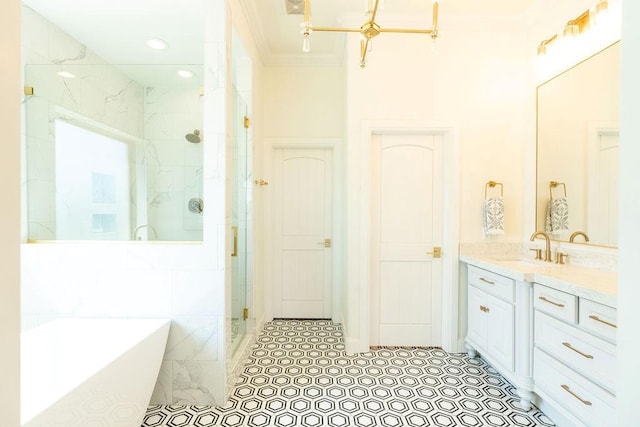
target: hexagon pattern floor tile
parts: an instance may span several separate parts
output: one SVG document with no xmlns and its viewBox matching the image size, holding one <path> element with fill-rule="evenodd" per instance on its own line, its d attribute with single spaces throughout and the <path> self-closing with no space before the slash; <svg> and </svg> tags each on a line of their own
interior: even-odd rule
<svg viewBox="0 0 640 427">
<path fill-rule="evenodd" d="M 470 359 L 464 354 L 449 354 L 440 349 L 408 348 L 382 348 L 355 355 L 345 354 L 341 326 L 325 320 L 277 320 L 266 324 L 227 405 L 222 407 L 196 406 L 152 406 L 148 410 L 142 427 L 269 426 L 293 427 L 340 426 L 553 426 L 551 420 L 535 408 L 527 412 L 520 409 L 514 387 L 481 359 Z"/>
</svg>

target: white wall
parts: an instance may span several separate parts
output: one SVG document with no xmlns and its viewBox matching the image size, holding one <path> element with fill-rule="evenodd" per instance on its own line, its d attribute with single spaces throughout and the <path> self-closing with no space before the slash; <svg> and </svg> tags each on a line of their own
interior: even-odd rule
<svg viewBox="0 0 640 427">
<path fill-rule="evenodd" d="M 2 195 L 3 207 L 0 211 L 0 270 L 3 276 L 0 288 L 0 341 L 2 349 L 0 353 L 0 364 L 4 372 L 0 387 L 0 396 L 3 424 L 9 427 L 16 427 L 20 425 L 19 362 L 19 326 L 20 322 L 19 275 L 20 209 L 20 99 L 22 83 L 20 68 L 20 0 L 3 1 L 0 22 L 0 91 L 3 95 L 0 102 L 0 127 L 2 131 L 2 138 L 0 142 L 0 180 L 3 190 Z"/>
<path fill-rule="evenodd" d="M 640 85 L 638 79 L 640 72 L 640 65 L 637 54 L 640 50 L 640 2 L 633 0 L 623 0 L 623 20 L 621 52 L 621 104 L 620 159 L 620 204 L 619 233 L 620 239 L 618 311 L 620 328 L 617 336 L 618 359 L 617 426 L 630 426 L 637 423 L 638 405 L 638 385 L 640 381 L 640 369 L 638 369 L 638 356 L 640 349 L 637 331 L 637 326 L 640 322 L 640 312 L 637 307 L 640 302 L 640 286 L 638 286 L 638 261 L 640 257 L 640 180 L 638 180 L 638 164 L 640 164 L 640 124 L 637 118 L 637 113 L 640 109 Z"/>
<path fill-rule="evenodd" d="M 347 178 L 348 288 L 345 305 L 349 310 L 346 320 L 346 339 L 362 348 L 368 347 L 367 324 L 368 304 L 359 297 L 368 283 L 360 283 L 361 277 L 365 277 L 370 249 L 359 245 L 371 231 L 361 229 L 362 217 L 368 214 L 362 206 L 362 194 L 369 184 L 361 176 L 361 170 L 368 167 L 361 160 L 368 157 L 361 147 L 368 146 L 360 140 L 364 120 L 409 121 L 426 125 L 446 122 L 452 124 L 460 139 L 460 170 L 455 172 L 460 179 L 459 222 L 460 242 L 483 240 L 481 215 L 485 184 L 489 179 L 504 183 L 505 210 L 505 234 L 495 239 L 509 241 L 520 240 L 523 226 L 523 174 L 522 167 L 528 122 L 526 104 L 530 98 L 531 76 L 527 71 L 526 53 L 521 50 L 523 33 L 516 24 L 502 21 L 493 22 L 490 18 L 484 21 L 449 23 L 447 32 L 442 31 L 433 53 L 428 37 L 383 35 L 376 39 L 365 69 L 359 68 L 359 44 L 356 36 L 347 38 L 346 64 L 347 88 L 346 133 L 347 147 Z M 444 250 L 458 251 L 456 244 Z"/>
<path fill-rule="evenodd" d="M 264 72 L 264 100 L 263 104 L 264 124 L 263 131 L 265 138 L 342 138 L 343 134 L 344 112 L 344 71 L 342 67 L 319 67 L 290 66 L 286 67 L 265 67 Z"/>
</svg>

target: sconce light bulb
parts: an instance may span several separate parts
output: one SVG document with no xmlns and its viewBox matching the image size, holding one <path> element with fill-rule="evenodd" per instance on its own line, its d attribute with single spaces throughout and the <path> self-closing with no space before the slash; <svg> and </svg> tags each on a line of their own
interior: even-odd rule
<svg viewBox="0 0 640 427">
<path fill-rule="evenodd" d="M 596 13 L 599 13 L 604 12 L 608 10 L 608 1 L 606 0 L 602 0 L 596 4 Z"/>
<path fill-rule="evenodd" d="M 310 52 L 311 48 L 310 45 L 309 34 L 305 32 L 303 41 L 302 50 L 305 54 L 306 53 Z"/>
<path fill-rule="evenodd" d="M 579 25 L 575 24 L 570 21 L 564 28 L 562 32 L 562 33 L 564 37 L 570 37 L 575 36 L 579 34 Z"/>
</svg>

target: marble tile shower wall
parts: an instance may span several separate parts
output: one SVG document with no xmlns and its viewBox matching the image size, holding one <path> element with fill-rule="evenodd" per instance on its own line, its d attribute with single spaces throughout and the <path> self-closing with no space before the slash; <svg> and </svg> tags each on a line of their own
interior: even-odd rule
<svg viewBox="0 0 640 427">
<path fill-rule="evenodd" d="M 188 211 L 188 203 L 191 198 L 203 198 L 202 188 L 203 174 L 203 143 L 189 143 L 184 137 L 195 130 L 202 131 L 203 112 L 202 107 L 203 99 L 195 89 L 160 88 L 146 87 L 144 99 L 144 128 L 145 138 L 148 142 L 147 153 L 148 221 L 155 229 L 160 240 L 202 240 L 202 215 Z"/>
<path fill-rule="evenodd" d="M 228 54 L 226 50 L 226 18 L 224 0 L 206 1 L 205 20 L 209 24 L 205 42 L 205 96 L 199 107 L 207 119 L 201 124 L 205 143 L 196 149 L 203 150 L 203 200 L 219 200 L 206 209 L 202 217 L 202 243 L 170 243 L 142 244 L 135 242 L 118 242 L 97 244 L 90 242 L 69 242 L 62 244 L 23 244 L 21 248 L 21 306 L 23 330 L 60 317 L 163 317 L 172 319 L 171 331 L 158 382 L 153 395 L 152 404 L 222 405 L 228 392 L 226 385 L 225 312 L 225 297 L 229 286 L 225 273 L 228 261 L 225 234 L 228 220 L 225 203 L 227 151 L 225 74 Z M 23 12 L 25 35 L 23 39 L 25 63 L 53 64 L 60 69 L 83 61 L 108 67 L 102 60 L 57 28 L 26 8 Z M 115 83 L 117 71 L 104 73 L 104 79 L 120 89 L 108 92 L 115 96 L 112 126 L 118 128 L 118 120 L 128 117 L 128 100 L 133 87 Z M 119 128 L 132 135 L 142 135 L 145 130 L 145 110 L 141 107 L 130 127 Z M 159 99 L 161 94 L 148 94 L 141 87 L 135 105 L 143 105 L 145 99 Z M 76 99 L 80 105 L 94 105 L 84 101 L 82 88 Z M 196 127 L 187 121 L 185 131 L 179 126 L 182 136 Z M 92 116 L 91 108 L 82 113 Z M 61 89 L 65 94 L 69 94 L 67 86 Z M 111 113 L 105 111 L 106 121 Z M 83 84 L 88 92 L 92 89 Z"/>
</svg>

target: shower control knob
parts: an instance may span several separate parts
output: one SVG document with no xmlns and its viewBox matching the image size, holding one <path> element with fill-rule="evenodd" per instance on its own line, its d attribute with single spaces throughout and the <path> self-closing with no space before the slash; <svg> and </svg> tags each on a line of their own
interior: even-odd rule
<svg viewBox="0 0 640 427">
<path fill-rule="evenodd" d="M 192 198 L 191 200 L 190 198 L 188 205 L 189 211 L 193 213 L 200 214 L 203 212 L 203 200 L 199 198 Z"/>
</svg>

